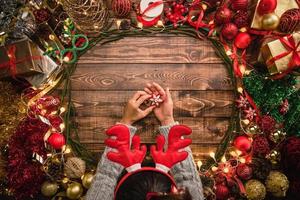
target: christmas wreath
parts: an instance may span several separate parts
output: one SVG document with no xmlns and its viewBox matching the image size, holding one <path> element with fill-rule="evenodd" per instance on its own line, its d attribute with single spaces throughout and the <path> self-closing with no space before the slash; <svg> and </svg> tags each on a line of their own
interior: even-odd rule
<svg viewBox="0 0 300 200">
<path fill-rule="evenodd" d="M 78 199 L 83 197 L 93 178 L 93 170 L 97 162 L 91 153 L 80 143 L 76 124 L 73 120 L 75 108 L 71 98 L 71 84 L 70 77 L 76 69 L 76 63 L 79 57 L 97 44 L 101 45 L 127 37 L 160 34 L 178 34 L 211 41 L 217 53 L 224 62 L 235 88 L 236 105 L 233 109 L 229 127 L 216 152 L 210 152 L 210 158 L 204 163 L 196 162 L 202 179 L 206 199 L 243 199 L 256 200 L 280 198 L 296 199 L 300 186 L 300 91 L 297 81 L 300 71 L 300 34 L 299 30 L 300 18 L 299 2 L 295 0 L 174 0 L 170 1 L 152 0 L 143 0 L 136 2 L 129 0 L 112 0 L 110 7 L 113 13 L 109 12 L 106 4 L 101 0 L 78 1 L 74 0 L 44 0 L 0 0 L 0 44 L 0 78 L 12 77 L 15 85 L 2 81 L 1 107 L 0 140 L 1 153 L 0 162 L 0 195 L 17 199 L 52 199 L 59 198 Z M 21 80 L 26 80 L 28 84 L 22 86 L 23 92 L 19 98 L 18 86 Z M 53 92 L 59 86 L 63 88 L 62 93 L 56 96 Z"/>
</svg>

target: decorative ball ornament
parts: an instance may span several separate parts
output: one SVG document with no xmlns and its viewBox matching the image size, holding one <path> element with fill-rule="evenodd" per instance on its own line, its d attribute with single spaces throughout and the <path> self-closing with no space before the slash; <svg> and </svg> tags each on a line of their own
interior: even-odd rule
<svg viewBox="0 0 300 200">
<path fill-rule="evenodd" d="M 235 46 L 240 49 L 245 49 L 249 46 L 251 42 L 251 38 L 249 34 L 244 32 L 240 32 L 236 37 L 234 43 Z"/>
<path fill-rule="evenodd" d="M 300 21 L 300 9 L 296 8 L 288 10 L 287 11 L 283 13 L 280 19 L 279 26 L 280 31 L 284 32 L 285 33 L 290 33 L 294 32 L 298 27 L 299 29 Z"/>
<path fill-rule="evenodd" d="M 245 136 L 239 136 L 235 138 L 234 143 L 235 148 L 243 152 L 246 152 L 250 150 L 251 148 L 251 139 L 250 141 L 249 137 Z"/>
<path fill-rule="evenodd" d="M 247 11 L 243 11 L 242 10 L 238 11 L 235 15 L 233 20 L 234 24 L 237 24 L 235 25 L 239 28 L 248 27 L 249 25 L 249 13 Z"/>
<path fill-rule="evenodd" d="M 222 36 L 226 39 L 229 40 L 231 40 L 235 38 L 235 37 L 238 33 L 238 29 L 236 25 L 232 23 L 228 23 L 224 25 L 221 31 Z"/>
<path fill-rule="evenodd" d="M 82 181 L 82 185 L 87 189 L 89 189 L 93 180 L 94 176 L 94 174 L 92 173 L 87 173 L 85 174 L 81 177 Z"/>
<path fill-rule="evenodd" d="M 266 193 L 266 189 L 264 185 L 260 181 L 253 179 L 248 181 L 247 181 L 245 185 L 246 195 L 247 199 L 250 200 L 261 200 L 265 199 Z"/>
<path fill-rule="evenodd" d="M 274 12 L 277 6 L 277 0 L 260 0 L 260 1 L 257 8 L 257 12 L 261 15 L 269 14 L 270 13 Z"/>
<path fill-rule="evenodd" d="M 289 187 L 289 182 L 286 176 L 282 173 L 278 171 L 271 171 L 266 181 L 266 187 L 267 191 L 271 193 L 274 197 L 285 197 L 286 195 L 286 193 Z"/>
<path fill-rule="evenodd" d="M 217 24 L 224 24 L 230 22 L 230 21 L 232 17 L 232 11 L 226 7 L 222 7 L 220 8 L 216 11 L 215 18 Z"/>
<path fill-rule="evenodd" d="M 62 134 L 58 133 L 52 133 L 50 137 L 48 138 L 48 142 L 54 149 L 58 150 L 62 148 L 65 145 L 66 141 L 65 143 L 65 138 Z"/>
<path fill-rule="evenodd" d="M 232 6 L 231 4 L 231 8 L 235 11 L 242 10 L 246 10 L 248 6 L 248 0 L 231 0 Z"/>
<path fill-rule="evenodd" d="M 249 166 L 245 164 L 241 164 L 236 168 L 236 172 L 239 177 L 244 180 L 249 180 L 252 176 L 252 168 Z"/>
<path fill-rule="evenodd" d="M 82 185 L 80 183 L 74 182 L 72 183 L 68 186 L 68 187 L 66 191 L 66 194 L 67 198 L 74 200 L 72 199 L 78 199 L 82 196 L 83 190 Z"/>
<path fill-rule="evenodd" d="M 86 168 L 86 164 L 85 161 L 77 157 L 70 157 L 72 158 L 68 158 L 67 162 L 64 165 L 64 171 L 67 176 L 67 177 L 72 178 L 79 178 L 83 176 L 85 172 Z"/>
<path fill-rule="evenodd" d="M 274 165 L 276 165 L 280 162 L 281 158 L 280 152 L 276 151 L 277 150 L 273 150 L 265 157 Z"/>
<path fill-rule="evenodd" d="M 112 3 L 112 9 L 114 13 L 116 16 L 121 18 L 124 17 L 128 16 L 131 10 L 131 0 L 113 0 Z"/>
<path fill-rule="evenodd" d="M 43 183 L 41 187 L 41 192 L 44 196 L 48 197 L 52 197 L 53 196 L 57 193 L 58 189 L 58 187 L 57 183 L 47 181 Z"/>
<path fill-rule="evenodd" d="M 216 192 L 215 190 L 216 198 L 218 200 L 226 200 L 229 196 L 230 192 L 227 186 L 221 184 L 217 184 L 219 185 L 216 185 Z"/>
<path fill-rule="evenodd" d="M 265 14 L 262 19 L 261 24 L 262 22 L 262 28 L 265 30 L 273 30 L 277 29 L 278 26 L 280 22 L 280 18 L 274 13 L 269 13 L 271 14 Z"/>
</svg>

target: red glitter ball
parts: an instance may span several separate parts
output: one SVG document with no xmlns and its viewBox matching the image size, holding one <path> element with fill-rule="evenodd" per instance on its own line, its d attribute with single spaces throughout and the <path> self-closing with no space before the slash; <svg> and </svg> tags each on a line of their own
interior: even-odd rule
<svg viewBox="0 0 300 200">
<path fill-rule="evenodd" d="M 231 40 L 235 38 L 235 37 L 238 33 L 238 29 L 236 25 L 232 23 L 228 23 L 224 25 L 221 31 L 222 36 L 226 39 L 229 40 Z"/>
<path fill-rule="evenodd" d="M 244 180 L 249 180 L 252 176 L 252 168 L 249 166 L 245 164 L 241 164 L 236 168 L 236 172 L 239 177 Z"/>
<path fill-rule="evenodd" d="M 236 25 L 238 28 L 247 27 L 249 26 L 249 13 L 246 11 L 238 11 L 236 15 L 234 17 L 233 21 Z"/>
<path fill-rule="evenodd" d="M 231 4 L 231 8 L 235 11 L 242 10 L 246 10 L 248 6 L 248 0 L 231 0 L 232 6 Z"/>
<path fill-rule="evenodd" d="M 255 137 L 252 143 L 252 147 L 253 153 L 255 156 L 259 156 L 264 157 L 270 152 L 270 147 L 268 141 L 266 137 L 262 135 L 258 135 L 260 136 Z"/>
<path fill-rule="evenodd" d="M 226 7 L 222 7 L 220 8 L 216 11 L 215 18 L 217 24 L 224 24 L 230 22 L 232 18 L 232 11 Z"/>
</svg>

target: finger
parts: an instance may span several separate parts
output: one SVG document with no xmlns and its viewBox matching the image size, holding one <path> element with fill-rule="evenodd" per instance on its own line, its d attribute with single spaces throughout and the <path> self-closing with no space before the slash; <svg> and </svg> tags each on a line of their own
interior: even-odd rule
<svg viewBox="0 0 300 200">
<path fill-rule="evenodd" d="M 175 143 L 174 146 L 176 149 L 182 149 L 188 146 L 192 143 L 192 140 L 188 138 L 189 139 L 182 139 Z"/>
<path fill-rule="evenodd" d="M 144 91 L 150 95 L 152 95 L 152 91 L 148 88 L 146 87 L 145 86 Z"/>
<path fill-rule="evenodd" d="M 148 108 L 143 111 L 142 111 L 144 116 L 146 116 L 152 112 L 156 106 L 155 105 L 148 107 Z"/>
<path fill-rule="evenodd" d="M 145 91 L 138 91 L 133 95 L 134 96 L 130 99 L 136 101 L 140 98 L 140 96 L 147 94 Z"/>
<path fill-rule="evenodd" d="M 156 139 L 157 147 L 158 152 L 159 151 L 163 151 L 163 150 L 165 143 L 165 139 L 163 135 L 159 135 L 159 137 L 158 135 Z"/>
<path fill-rule="evenodd" d="M 137 101 L 138 105 L 140 106 L 143 102 L 151 97 L 151 95 L 147 94 L 141 96 L 140 97 Z"/>
<path fill-rule="evenodd" d="M 110 151 L 110 152 L 107 153 L 107 158 L 112 161 L 120 164 L 121 159 L 119 155 L 119 153 Z"/>
<path fill-rule="evenodd" d="M 172 97 L 170 91 L 170 89 L 168 88 L 166 88 L 166 98 L 168 101 L 172 101 Z"/>
<path fill-rule="evenodd" d="M 181 151 L 183 152 L 178 152 L 176 153 L 177 155 L 176 154 L 177 162 L 180 162 L 184 160 L 188 157 L 188 153 L 185 151 Z"/>
<path fill-rule="evenodd" d="M 105 144 L 109 147 L 118 149 L 117 148 L 119 147 L 118 141 L 110 138 L 109 138 L 105 140 Z"/>
<path fill-rule="evenodd" d="M 158 91 L 156 90 L 155 86 L 149 83 L 147 83 L 147 86 L 149 90 L 151 90 L 152 93 L 156 95 L 158 95 Z"/>
<path fill-rule="evenodd" d="M 132 149 L 137 150 L 139 150 L 140 146 L 140 137 L 138 135 L 134 135 L 132 139 Z"/>
<path fill-rule="evenodd" d="M 165 97 L 166 93 L 162 87 L 158 84 L 154 82 L 153 81 L 153 85 L 161 96 L 164 97 Z"/>
</svg>

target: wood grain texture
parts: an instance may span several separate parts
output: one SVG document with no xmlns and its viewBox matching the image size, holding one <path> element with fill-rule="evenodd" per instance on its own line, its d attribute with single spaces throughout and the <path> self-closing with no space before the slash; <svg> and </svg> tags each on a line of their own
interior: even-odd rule
<svg viewBox="0 0 300 200">
<path fill-rule="evenodd" d="M 215 145 L 219 143 L 228 127 L 229 119 L 227 118 L 198 118 L 184 117 L 180 117 L 176 119 L 182 124 L 189 126 L 193 131 L 191 136 L 194 144 L 213 144 Z M 116 123 L 116 119 L 109 117 L 79 117 L 75 120 L 80 124 L 79 131 L 81 133 L 85 133 L 84 135 L 80 133 L 80 138 L 82 143 L 103 143 L 107 137 L 105 131 L 112 125 Z M 156 137 L 159 133 L 158 128 L 159 124 L 157 120 L 155 120 L 154 116 L 150 115 L 143 120 L 137 123 L 136 126 L 138 129 L 137 134 L 139 134 L 143 143 L 154 143 Z"/>
<path fill-rule="evenodd" d="M 171 63 L 167 64 L 114 64 L 80 64 L 74 75 L 72 77 L 72 90 L 125 90 L 123 91 L 131 90 L 141 90 L 145 84 L 154 80 L 160 83 L 163 87 L 169 86 L 173 90 L 233 90 L 230 78 L 228 77 L 226 69 L 223 64 L 175 64 Z"/>
<path fill-rule="evenodd" d="M 172 96 L 174 103 L 174 113 L 175 119 L 182 116 L 191 117 L 227 117 L 231 116 L 231 109 L 233 105 L 233 95 L 231 91 L 171 91 Z M 129 98 L 133 95 L 135 91 L 72 91 L 72 100 L 76 108 L 77 112 L 77 116 L 86 117 L 90 116 L 105 117 L 112 117 L 116 119 L 120 119 L 122 115 L 124 107 Z"/>
<path fill-rule="evenodd" d="M 102 45 L 104 46 L 97 45 L 82 56 L 79 62 L 80 64 L 84 63 L 88 63 L 92 64 L 97 63 L 222 63 L 222 60 L 216 56 L 215 51 L 209 41 L 204 40 L 200 41 L 194 38 L 188 37 L 128 37 L 119 41 L 113 42 L 107 45 Z"/>
</svg>

